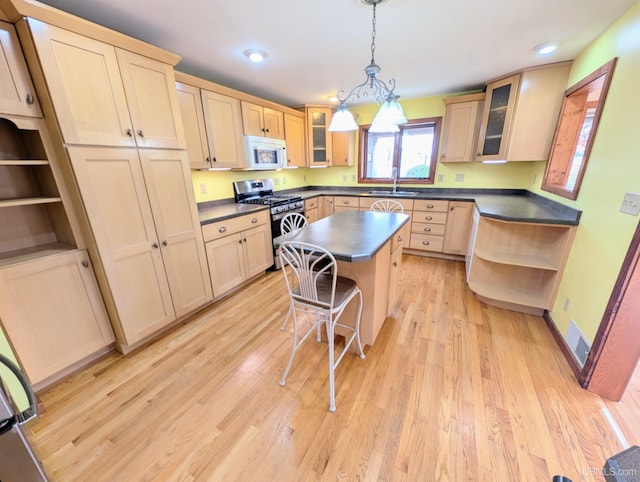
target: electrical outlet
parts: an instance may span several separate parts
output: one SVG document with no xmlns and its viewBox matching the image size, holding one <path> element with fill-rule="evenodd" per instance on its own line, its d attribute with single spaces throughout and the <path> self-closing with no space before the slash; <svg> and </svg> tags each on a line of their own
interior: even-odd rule
<svg viewBox="0 0 640 482">
<path fill-rule="evenodd" d="M 458 182 L 463 182 L 464 180 L 464 174 L 462 173 L 456 173 L 455 177 L 455 181 Z"/>
<path fill-rule="evenodd" d="M 347 176 L 345 175 L 342 176 L 342 181 L 345 182 L 347 182 Z"/>
<path fill-rule="evenodd" d="M 274 177 L 276 178 L 273 178 L 273 182 L 275 186 L 278 186 L 280 182 L 279 178 L 278 177 Z"/>
<path fill-rule="evenodd" d="M 208 192 L 207 186 L 206 183 L 200 183 L 200 190 L 201 194 L 207 194 Z"/>
<path fill-rule="evenodd" d="M 303 175 L 303 182 L 306 182 L 307 180 L 307 176 L 305 175 L 307 174 Z"/>
<path fill-rule="evenodd" d="M 565 299 L 565 301 L 563 307 L 564 312 L 567 312 L 569 308 L 570 304 L 570 300 L 567 296 Z"/>
<path fill-rule="evenodd" d="M 640 195 L 632 193 L 625 193 L 623 201 L 620 210 L 621 212 L 629 214 L 636 216 L 640 213 Z"/>
<path fill-rule="evenodd" d="M 444 174 L 438 174 L 437 177 L 437 182 L 443 182 L 444 180 Z"/>
<path fill-rule="evenodd" d="M 354 173 L 352 176 L 352 182 L 356 182 L 356 176 Z"/>
<path fill-rule="evenodd" d="M 535 185 L 537 180 L 537 173 L 534 173 L 532 177 L 532 185 Z"/>
<path fill-rule="evenodd" d="M 286 176 L 283 176 L 282 181 L 283 179 L 282 183 L 283 181 L 283 185 L 287 185 L 285 184 L 287 183 Z"/>
</svg>

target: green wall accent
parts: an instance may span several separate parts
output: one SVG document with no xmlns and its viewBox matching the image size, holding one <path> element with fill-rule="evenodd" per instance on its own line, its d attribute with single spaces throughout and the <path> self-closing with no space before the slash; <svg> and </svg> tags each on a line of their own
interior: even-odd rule
<svg viewBox="0 0 640 482">
<path fill-rule="evenodd" d="M 0 377 L 20 410 L 25 410 L 28 406 L 28 401 L 26 395 L 19 382 L 11 371 L 3 365 L 0 365 Z M 2 329 L 0 327 L 0 352 L 17 364 L 17 361 L 8 342 Z"/>
<path fill-rule="evenodd" d="M 575 202 L 541 191 L 538 186 L 532 191 L 578 209 L 583 212 L 555 305 L 550 314 L 561 333 L 565 333 L 572 318 L 591 342 L 595 336 L 622 263 L 639 220 L 637 217 L 619 212 L 625 192 L 640 193 L 640 158 L 638 146 L 638 136 L 640 132 L 640 97 L 638 93 L 638 80 L 640 76 L 640 2 L 638 2 L 574 60 L 568 85 L 572 85 L 617 55 L 618 60 L 579 195 Z M 540 179 L 544 172 L 544 164 L 538 167 L 537 175 Z M 568 310 L 564 311 L 563 306 L 567 298 L 571 301 Z"/>
</svg>

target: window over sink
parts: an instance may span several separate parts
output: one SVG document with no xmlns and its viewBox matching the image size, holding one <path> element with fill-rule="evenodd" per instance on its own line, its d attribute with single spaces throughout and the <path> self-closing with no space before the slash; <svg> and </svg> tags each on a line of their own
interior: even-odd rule
<svg viewBox="0 0 640 482">
<path fill-rule="evenodd" d="M 412 120 L 400 126 L 398 132 L 369 132 L 369 125 L 361 126 L 359 133 L 359 182 L 391 183 L 416 183 L 433 184 L 434 180 L 442 117 L 435 117 Z"/>
</svg>

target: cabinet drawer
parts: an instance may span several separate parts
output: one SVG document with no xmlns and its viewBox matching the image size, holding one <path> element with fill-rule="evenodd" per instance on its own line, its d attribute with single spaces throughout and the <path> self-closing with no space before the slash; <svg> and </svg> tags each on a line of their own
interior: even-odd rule
<svg viewBox="0 0 640 482">
<path fill-rule="evenodd" d="M 359 204 L 359 200 L 358 197 L 344 196 L 334 196 L 334 207 L 342 206 L 349 207 L 358 208 Z"/>
<path fill-rule="evenodd" d="M 435 224 L 440 224 L 445 225 L 447 220 L 447 212 L 434 212 L 414 211 L 412 218 L 414 224 L 424 223 Z"/>
<path fill-rule="evenodd" d="M 417 222 L 412 223 L 412 228 L 411 232 L 417 234 L 440 235 L 444 235 L 446 225 L 444 224 L 423 223 Z"/>
<path fill-rule="evenodd" d="M 267 209 L 256 213 L 244 215 L 204 225 L 202 228 L 204 241 L 206 242 L 245 230 L 260 225 L 269 223 L 269 213 Z"/>
<path fill-rule="evenodd" d="M 395 233 L 391 239 L 391 245 L 390 249 L 392 254 L 397 249 L 402 247 L 406 242 L 404 238 L 403 232 L 404 230 L 402 229 Z"/>
<path fill-rule="evenodd" d="M 307 211 L 318 207 L 318 199 L 316 198 L 312 198 L 314 199 L 308 199 L 304 201 L 305 211 Z"/>
<path fill-rule="evenodd" d="M 412 234 L 409 248 L 419 250 L 425 250 L 438 252 L 442 252 L 444 236 L 420 234 Z"/>
<path fill-rule="evenodd" d="M 413 207 L 414 211 L 427 211 L 444 212 L 448 212 L 449 201 L 443 200 L 414 200 L 414 205 Z"/>
</svg>

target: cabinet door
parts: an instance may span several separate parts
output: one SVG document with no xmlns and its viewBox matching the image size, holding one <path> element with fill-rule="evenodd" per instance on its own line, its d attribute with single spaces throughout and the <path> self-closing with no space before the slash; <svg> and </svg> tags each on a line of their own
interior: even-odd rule
<svg viewBox="0 0 640 482">
<path fill-rule="evenodd" d="M 443 138 L 440 162 L 470 162 L 475 160 L 476 156 L 476 145 L 478 137 L 479 119 L 483 102 L 479 101 L 472 101 L 468 102 L 451 103 L 447 104 L 444 121 Z"/>
<path fill-rule="evenodd" d="M 37 384 L 100 351 L 113 342 L 114 338 L 86 251 L 73 251 L 65 254 L 43 258 L 30 262 L 0 269 L 0 317 L 9 339 L 32 384 Z"/>
<path fill-rule="evenodd" d="M 250 278 L 265 271 L 268 268 L 273 265 L 273 254 L 271 230 L 269 225 L 259 225 L 242 233 L 242 239 L 244 246 L 244 252 L 246 267 L 246 279 Z"/>
<path fill-rule="evenodd" d="M 244 101 L 241 102 L 243 129 L 245 135 L 258 136 L 265 136 L 266 134 L 263 115 L 263 110 L 262 106 Z"/>
<path fill-rule="evenodd" d="M 463 202 L 451 201 L 449 204 L 449 213 L 447 217 L 447 221 L 443 246 L 443 252 L 449 254 L 466 255 L 469 241 L 469 235 L 471 227 L 471 221 L 474 203 L 470 202 Z"/>
<path fill-rule="evenodd" d="M 284 116 L 284 124 L 287 155 L 287 167 L 303 167 L 306 165 L 305 146 L 305 138 L 304 134 L 305 130 L 304 118 L 285 113 Z"/>
<path fill-rule="evenodd" d="M 201 92 L 208 143 L 212 159 L 212 167 L 226 168 L 241 167 L 246 165 L 243 143 L 243 131 L 241 109 L 239 100 L 231 97 L 204 90 Z"/>
<path fill-rule="evenodd" d="M 183 127 L 176 93 L 173 67 L 162 62 L 121 49 L 115 49 L 119 65 L 137 145 L 142 147 L 165 148 L 173 148 L 177 149 L 185 147 Z"/>
<path fill-rule="evenodd" d="M 477 160 L 481 161 L 488 160 L 506 160 L 506 152 L 513 114 L 518 95 L 520 80 L 520 74 L 512 76 L 492 83 L 487 86 L 484 106 L 479 135 Z"/>
<path fill-rule="evenodd" d="M 334 214 L 334 197 L 332 196 L 324 196 L 322 199 L 322 217 L 325 217 L 330 216 Z"/>
<path fill-rule="evenodd" d="M 332 166 L 353 166 L 353 158 L 351 154 L 351 149 L 353 136 L 353 132 L 334 132 L 331 134 L 332 144 Z"/>
<path fill-rule="evenodd" d="M 204 120 L 204 115 L 202 105 L 202 101 L 199 88 L 186 84 L 180 82 L 176 82 L 176 87 L 181 115 L 184 128 L 186 145 L 190 166 L 193 169 L 201 169 L 211 167 L 209 162 L 210 156 Z"/>
<path fill-rule="evenodd" d="M 391 263 L 389 277 L 389 291 L 388 298 L 387 315 L 391 316 L 398 298 L 400 274 L 402 255 L 402 243 L 399 243 L 395 249 L 391 254 Z M 393 235 L 398 237 L 398 234 Z"/>
<path fill-rule="evenodd" d="M 125 342 L 130 345 L 153 333 L 175 319 L 171 296 L 145 185 L 137 149 L 93 148 L 72 147 L 68 149 L 73 168 L 95 240 L 114 301 Z"/>
<path fill-rule="evenodd" d="M 218 297 L 242 283 L 246 279 L 245 272 L 245 263 L 243 249 L 242 232 L 215 240 L 206 243 L 205 247 L 208 261 L 209 272 L 213 290 L 214 297 Z"/>
<path fill-rule="evenodd" d="M 278 139 L 285 139 L 284 124 L 284 116 L 282 112 L 267 107 L 263 107 L 263 118 L 266 137 Z"/>
<path fill-rule="evenodd" d="M 0 21 L 0 112 L 10 114 L 38 117 L 42 116 L 33 85 L 22 52 L 15 30 L 12 24 Z"/>
<path fill-rule="evenodd" d="M 26 21 L 30 27 L 37 50 L 39 59 L 65 142 L 71 144 L 115 146 L 134 146 L 133 128 L 131 123 L 115 50 L 112 46 L 30 18 Z"/>
<path fill-rule="evenodd" d="M 330 166 L 332 157 L 332 146 L 330 133 L 328 132 L 328 128 L 332 114 L 331 108 L 307 108 L 306 112 L 309 166 Z"/>
<path fill-rule="evenodd" d="M 212 299 L 211 287 L 207 268 L 201 227 L 199 222 L 187 159 L 185 151 L 153 150 L 141 150 L 140 156 L 145 182 L 158 238 L 176 315 L 181 316 L 203 305 Z"/>
</svg>

